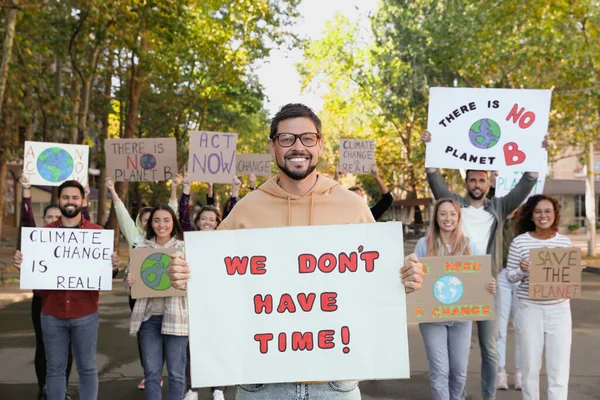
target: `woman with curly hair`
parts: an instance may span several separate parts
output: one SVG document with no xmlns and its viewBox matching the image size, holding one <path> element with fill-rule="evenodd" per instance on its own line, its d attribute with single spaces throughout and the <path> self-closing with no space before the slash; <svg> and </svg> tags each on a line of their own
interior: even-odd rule
<svg viewBox="0 0 600 400">
<path fill-rule="evenodd" d="M 516 222 L 516 235 L 510 246 L 507 263 L 507 280 L 512 283 L 520 282 L 517 292 L 519 303 L 517 309 L 517 338 L 521 352 L 522 394 L 524 400 L 539 400 L 539 377 L 544 349 L 546 353 L 546 367 L 548 379 L 548 400 L 567 400 L 568 390 L 572 333 L 572 325 L 570 303 L 568 299 L 545 300 L 529 300 L 529 258 L 530 250 L 540 248 L 565 248 L 572 247 L 570 239 L 558 232 L 562 207 L 556 198 L 546 195 L 533 195 L 523 205 Z"/>
</svg>

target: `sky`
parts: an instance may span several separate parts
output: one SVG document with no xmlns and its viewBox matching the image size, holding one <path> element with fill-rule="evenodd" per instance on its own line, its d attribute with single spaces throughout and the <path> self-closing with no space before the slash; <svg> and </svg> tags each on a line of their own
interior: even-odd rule
<svg viewBox="0 0 600 400">
<path fill-rule="evenodd" d="M 301 61 L 303 54 L 300 48 L 289 50 L 272 50 L 270 56 L 257 68 L 257 74 L 266 94 L 265 108 L 269 111 L 269 116 L 272 117 L 282 105 L 292 102 L 301 102 L 311 107 L 317 112 L 321 110 L 323 102 L 321 96 L 325 93 L 300 92 L 301 78 L 296 69 L 295 64 Z M 299 7 L 301 18 L 292 30 L 301 37 L 316 40 L 322 37 L 327 21 L 332 20 L 338 11 L 352 20 L 361 20 L 361 24 L 368 26 L 367 16 L 377 9 L 378 0 L 303 0 Z"/>
</svg>

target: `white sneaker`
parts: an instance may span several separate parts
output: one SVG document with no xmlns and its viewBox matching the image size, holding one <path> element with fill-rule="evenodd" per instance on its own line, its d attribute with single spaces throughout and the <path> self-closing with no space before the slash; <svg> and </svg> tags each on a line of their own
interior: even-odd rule
<svg viewBox="0 0 600 400">
<path fill-rule="evenodd" d="M 225 400 L 224 394 L 223 391 L 219 390 L 215 390 L 213 393 L 213 400 Z"/>
<path fill-rule="evenodd" d="M 184 400 L 198 400 L 198 393 L 190 389 L 185 395 L 183 399 Z"/>
<path fill-rule="evenodd" d="M 521 390 L 522 388 L 522 377 L 521 373 L 517 373 L 515 374 L 514 385 L 514 389 L 517 390 Z"/>
<path fill-rule="evenodd" d="M 506 373 L 504 372 L 499 372 L 497 377 L 496 386 L 498 390 L 508 390 L 508 378 Z"/>
</svg>

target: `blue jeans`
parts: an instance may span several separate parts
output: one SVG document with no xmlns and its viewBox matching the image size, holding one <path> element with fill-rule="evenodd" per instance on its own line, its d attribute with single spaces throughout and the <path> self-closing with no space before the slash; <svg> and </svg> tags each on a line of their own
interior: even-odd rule
<svg viewBox="0 0 600 400">
<path fill-rule="evenodd" d="M 360 400 L 361 396 L 357 381 L 340 381 L 338 382 L 329 382 L 321 384 L 291 383 L 264 384 L 244 385 L 239 385 L 236 395 L 236 400 L 319 400 Z"/>
<path fill-rule="evenodd" d="M 99 318 L 98 311 L 85 317 L 69 319 L 63 319 L 42 313 L 41 318 L 43 336 L 44 340 L 47 364 L 46 387 L 48 400 L 64 400 L 66 392 L 66 372 L 70 343 L 72 346 L 79 378 L 79 395 L 81 400 L 96 400 L 98 395 L 98 375 L 96 361 Z"/>
<path fill-rule="evenodd" d="M 188 336 L 163 335 L 161 331 L 163 315 L 154 315 L 148 320 L 143 322 L 139 331 L 139 338 L 141 346 L 145 383 L 145 393 L 146 399 L 153 400 L 158 400 L 162 399 L 162 389 L 160 383 L 165 357 L 166 361 L 168 374 L 168 399 L 180 400 L 184 398 L 185 382 L 185 374 L 187 358 L 186 352 L 188 341 Z"/>
<path fill-rule="evenodd" d="M 434 400 L 457 400 L 461 398 L 466 382 L 472 327 L 472 321 L 449 321 L 436 323 L 420 323 L 419 327 L 424 340 L 429 366 L 430 383 L 432 394 Z"/>
<path fill-rule="evenodd" d="M 492 320 L 477 321 L 478 333 L 482 362 L 481 367 L 481 384 L 482 398 L 485 400 L 491 400 L 495 399 L 496 389 L 496 381 L 498 373 L 498 354 L 496 349 L 497 329 L 496 321 Z M 496 316 L 501 311 L 499 306 L 499 292 L 496 295 Z M 462 397 L 467 397 L 466 385 Z"/>
</svg>

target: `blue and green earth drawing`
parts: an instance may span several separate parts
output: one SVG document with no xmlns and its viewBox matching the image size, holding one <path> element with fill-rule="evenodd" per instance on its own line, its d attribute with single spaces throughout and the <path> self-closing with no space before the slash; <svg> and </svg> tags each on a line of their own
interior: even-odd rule
<svg viewBox="0 0 600 400">
<path fill-rule="evenodd" d="M 38 158 L 37 163 L 37 168 L 40 176 L 50 182 L 61 182 L 70 177 L 74 169 L 74 161 L 71 155 L 64 149 L 56 147 L 52 147 L 43 151 Z"/>
<path fill-rule="evenodd" d="M 433 288 L 434 294 L 437 300 L 443 304 L 447 305 L 449 304 L 453 304 L 460 300 L 464 292 L 464 287 L 462 281 L 457 277 L 453 275 L 445 275 L 438 278 L 434 284 Z"/>
<path fill-rule="evenodd" d="M 501 131 L 499 125 L 494 121 L 488 118 L 484 118 L 477 121 L 471 125 L 469 133 L 469 139 L 474 146 L 481 149 L 488 149 L 494 147 L 498 142 L 501 135 Z"/>
<path fill-rule="evenodd" d="M 141 165 L 144 170 L 147 170 L 155 168 L 157 162 L 155 156 L 152 154 L 148 154 L 141 155 L 140 161 Z"/>
<path fill-rule="evenodd" d="M 169 255 L 162 253 L 154 253 L 147 257 L 142 264 L 141 269 L 141 278 L 145 285 L 152 289 L 161 291 L 169 289 L 171 287 L 168 273 L 168 268 L 170 264 L 171 258 Z"/>
</svg>

